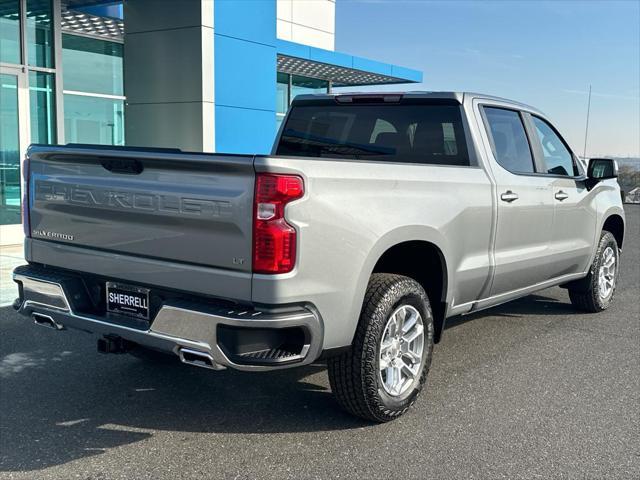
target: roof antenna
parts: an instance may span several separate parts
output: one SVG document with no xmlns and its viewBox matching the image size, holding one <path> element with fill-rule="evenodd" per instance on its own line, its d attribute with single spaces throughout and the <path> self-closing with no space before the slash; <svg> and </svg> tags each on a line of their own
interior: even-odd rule
<svg viewBox="0 0 640 480">
<path fill-rule="evenodd" d="M 592 86 L 590 85 L 589 84 L 588 103 L 587 113 L 586 120 L 585 135 L 584 144 L 583 157 L 586 162 L 587 143 L 588 133 L 589 124 L 590 108 L 591 100 Z"/>
</svg>

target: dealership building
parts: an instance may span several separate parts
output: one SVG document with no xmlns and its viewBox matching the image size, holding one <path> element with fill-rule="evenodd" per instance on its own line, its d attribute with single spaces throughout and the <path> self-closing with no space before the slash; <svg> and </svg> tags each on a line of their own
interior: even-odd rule
<svg viewBox="0 0 640 480">
<path fill-rule="evenodd" d="M 422 72 L 335 51 L 335 0 L 127 0 L 123 2 L 88 0 L 0 0 L 0 244 L 20 243 L 20 164 L 29 143 L 80 143 L 181 148 L 190 151 L 237 153 L 268 153 L 291 100 L 300 93 L 326 92 L 338 87 L 422 82 Z"/>
</svg>

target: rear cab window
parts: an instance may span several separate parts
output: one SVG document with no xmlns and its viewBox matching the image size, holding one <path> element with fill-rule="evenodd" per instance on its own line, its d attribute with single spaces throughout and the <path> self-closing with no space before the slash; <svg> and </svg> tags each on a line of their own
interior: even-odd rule
<svg viewBox="0 0 640 480">
<path fill-rule="evenodd" d="M 416 163 L 436 165 L 471 166 L 461 108 L 460 104 L 433 104 L 409 100 L 398 103 L 359 104 L 355 103 L 341 104 L 335 101 L 315 102 L 293 105 L 281 134 L 280 140 L 276 151 L 277 155 L 367 160 L 371 161 Z"/>
</svg>

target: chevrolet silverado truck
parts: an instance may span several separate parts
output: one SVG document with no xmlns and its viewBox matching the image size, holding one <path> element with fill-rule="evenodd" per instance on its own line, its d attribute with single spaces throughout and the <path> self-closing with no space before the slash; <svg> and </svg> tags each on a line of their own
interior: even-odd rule
<svg viewBox="0 0 640 480">
<path fill-rule="evenodd" d="M 26 159 L 24 196 L 25 264 L 13 272 L 20 291 L 14 307 L 37 323 L 57 330 L 78 329 L 95 334 L 101 353 L 165 352 L 176 355 L 183 363 L 214 369 L 265 371 L 326 361 L 331 387 L 340 405 L 353 414 L 378 422 L 393 420 L 411 408 L 426 380 L 434 346 L 443 334 L 446 319 L 491 307 L 558 284 L 567 289 L 571 302 L 581 311 L 596 312 L 606 309 L 614 298 L 625 225 L 615 161 L 595 158 L 584 164 L 545 116 L 534 108 L 504 99 L 469 93 L 413 93 L 310 95 L 296 97 L 277 137 L 272 156 L 189 153 L 173 150 L 88 146 L 31 146 Z"/>
</svg>

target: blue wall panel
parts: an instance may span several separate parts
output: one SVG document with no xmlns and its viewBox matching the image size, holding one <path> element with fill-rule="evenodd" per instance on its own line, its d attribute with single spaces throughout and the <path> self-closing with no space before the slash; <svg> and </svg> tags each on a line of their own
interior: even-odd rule
<svg viewBox="0 0 640 480">
<path fill-rule="evenodd" d="M 400 77 L 421 82 L 422 74 L 416 71 L 336 52 L 276 39 L 276 0 L 214 0 L 214 26 L 215 106 L 216 151 L 231 153 L 270 153 L 276 130 L 276 83 L 277 53 L 329 64 Z"/>
<path fill-rule="evenodd" d="M 353 64 L 353 57 L 354 56 L 338 52 L 326 50 L 315 47 L 310 47 L 309 50 L 310 54 L 309 59 L 315 61 L 339 66 L 347 68 L 352 68 Z"/>
<path fill-rule="evenodd" d="M 214 7 L 215 33 L 219 34 L 274 46 L 276 35 L 276 0 L 215 0 Z"/>
<path fill-rule="evenodd" d="M 356 69 L 379 74 L 386 75 L 392 75 L 392 65 L 367 59 L 360 57 L 353 57 L 353 68 Z"/>
<path fill-rule="evenodd" d="M 392 74 L 393 76 L 409 80 L 413 82 L 418 82 L 418 83 L 423 81 L 423 73 L 419 71 L 399 66 L 392 65 Z"/>
<path fill-rule="evenodd" d="M 280 39 L 276 39 L 276 45 L 278 54 L 281 54 L 293 57 L 308 59 L 310 58 L 310 46 L 296 43 Z"/>
<path fill-rule="evenodd" d="M 247 0 L 243 1 L 223 0 L 216 0 L 214 6 L 214 37 L 216 151 L 230 153 L 270 153 L 276 128 L 275 108 L 276 104 L 276 0 Z"/>
<path fill-rule="evenodd" d="M 215 35 L 215 69 L 216 79 L 215 102 L 222 105 L 275 111 L 276 69 L 274 47 L 219 35 Z"/>
<path fill-rule="evenodd" d="M 271 111 L 247 109 L 216 105 L 215 110 L 216 136 L 216 151 L 221 153 L 266 154 L 270 153 L 275 137 L 276 131 L 275 112 Z"/>
<path fill-rule="evenodd" d="M 123 7 L 122 3 L 118 3 L 120 4 L 102 5 L 82 7 L 75 7 L 76 10 L 88 13 L 92 15 L 122 19 L 123 19 Z"/>
</svg>

